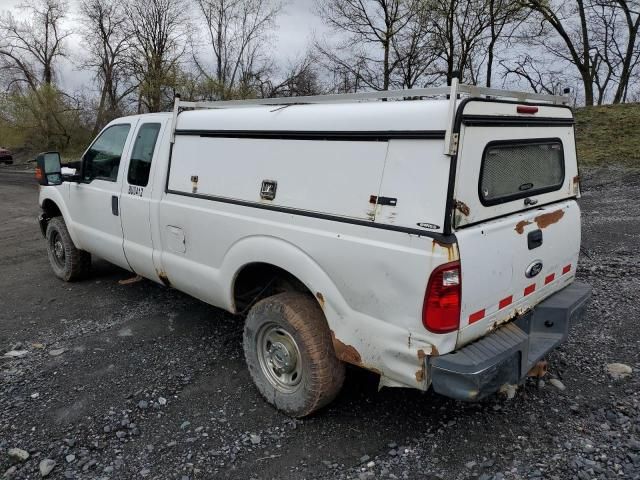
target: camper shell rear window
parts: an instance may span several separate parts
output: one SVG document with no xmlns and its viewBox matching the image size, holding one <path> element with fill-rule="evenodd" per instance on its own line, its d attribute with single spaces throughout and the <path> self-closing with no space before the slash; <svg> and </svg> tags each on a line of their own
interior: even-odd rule
<svg viewBox="0 0 640 480">
<path fill-rule="evenodd" d="M 565 169 L 563 145 L 559 138 L 552 139 L 520 140 L 497 141 L 491 142 L 486 146 L 483 155 L 479 183 L 479 195 L 481 203 L 486 206 L 490 206 L 553 191 L 559 190 L 564 183 Z"/>
</svg>

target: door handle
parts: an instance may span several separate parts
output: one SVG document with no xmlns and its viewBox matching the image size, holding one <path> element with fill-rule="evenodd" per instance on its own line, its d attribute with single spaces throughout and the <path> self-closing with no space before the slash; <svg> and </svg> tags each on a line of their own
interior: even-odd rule
<svg viewBox="0 0 640 480">
<path fill-rule="evenodd" d="M 119 210 L 118 197 L 114 195 L 111 198 L 111 204 L 112 214 L 115 216 L 119 216 Z"/>
<path fill-rule="evenodd" d="M 532 250 L 539 247 L 543 244 L 543 235 L 542 230 L 538 229 L 530 232 L 527 237 L 528 245 L 528 250 Z"/>
</svg>

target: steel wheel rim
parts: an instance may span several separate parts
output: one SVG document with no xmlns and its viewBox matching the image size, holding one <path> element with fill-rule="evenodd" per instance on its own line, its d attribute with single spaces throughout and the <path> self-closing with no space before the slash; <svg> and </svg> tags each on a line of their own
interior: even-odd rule
<svg viewBox="0 0 640 480">
<path fill-rule="evenodd" d="M 51 249 L 53 258 L 55 262 L 60 268 L 64 268 L 66 261 L 66 255 L 63 242 L 58 232 L 54 231 L 51 235 L 50 244 Z"/>
<path fill-rule="evenodd" d="M 257 339 L 257 354 L 260 366 L 264 375 L 272 386 L 284 393 L 289 393 L 296 390 L 302 379 L 302 362 L 300 350 L 293 336 L 276 323 L 269 323 L 262 326 L 258 332 Z"/>
</svg>

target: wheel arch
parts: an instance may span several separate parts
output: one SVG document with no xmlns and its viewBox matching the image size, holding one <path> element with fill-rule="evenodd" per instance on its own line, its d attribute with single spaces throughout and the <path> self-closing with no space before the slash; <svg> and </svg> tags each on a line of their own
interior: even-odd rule
<svg viewBox="0 0 640 480">
<path fill-rule="evenodd" d="M 65 223 L 72 240 L 76 246 L 79 246 L 78 240 L 73 223 L 70 218 L 68 210 L 65 204 L 63 196 L 59 189 L 54 187 L 42 187 L 40 191 L 39 202 L 40 207 L 44 216 L 44 221 L 48 223 L 48 219 L 60 216 L 62 217 Z"/>
<path fill-rule="evenodd" d="M 256 283 L 270 279 L 268 275 L 276 275 L 278 279 L 290 282 L 290 290 L 305 291 L 312 294 L 323 310 L 330 328 L 334 331 L 340 318 L 347 316 L 350 309 L 333 281 L 329 276 L 311 256 L 296 246 L 284 240 L 269 236 L 251 236 L 237 242 L 227 251 L 222 269 L 222 277 L 231 279 L 227 286 L 226 297 L 233 313 L 243 313 L 238 307 L 236 294 L 248 291 L 246 285 L 257 286 L 246 281 L 252 273 L 258 273 L 262 276 Z"/>
</svg>

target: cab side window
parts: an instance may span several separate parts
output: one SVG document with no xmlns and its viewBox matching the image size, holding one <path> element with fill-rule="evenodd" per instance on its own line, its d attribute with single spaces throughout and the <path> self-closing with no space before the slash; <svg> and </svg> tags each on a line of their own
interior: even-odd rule
<svg viewBox="0 0 640 480">
<path fill-rule="evenodd" d="M 145 187 L 148 183 L 150 170 L 157 139 L 161 125 L 160 123 L 148 123 L 143 125 L 139 128 L 132 154 L 128 174 L 128 184 Z"/>
<path fill-rule="evenodd" d="M 116 182 L 121 158 L 130 128 L 129 124 L 112 125 L 102 132 L 86 153 L 83 159 L 83 178 L 86 183 L 96 179 Z"/>
</svg>

